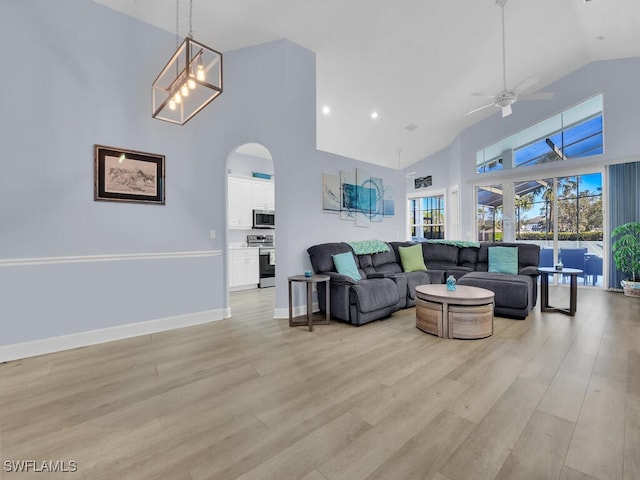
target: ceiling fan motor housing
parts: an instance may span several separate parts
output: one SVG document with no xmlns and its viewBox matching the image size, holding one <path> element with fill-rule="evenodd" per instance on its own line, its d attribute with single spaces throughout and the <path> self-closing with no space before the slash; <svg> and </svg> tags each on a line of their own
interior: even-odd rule
<svg viewBox="0 0 640 480">
<path fill-rule="evenodd" d="M 496 98 L 495 105 L 498 107 L 503 108 L 511 105 L 516 102 L 517 98 L 515 94 L 509 92 L 505 92 Z"/>
</svg>

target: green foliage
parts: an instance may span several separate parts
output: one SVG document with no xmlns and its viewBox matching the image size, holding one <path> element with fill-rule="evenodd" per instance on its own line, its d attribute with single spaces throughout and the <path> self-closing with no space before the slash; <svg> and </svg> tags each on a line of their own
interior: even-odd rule
<svg viewBox="0 0 640 480">
<path fill-rule="evenodd" d="M 614 229 L 611 235 L 614 242 L 612 246 L 613 257 L 617 269 L 622 272 L 630 275 L 629 279 L 635 282 L 640 282 L 640 222 L 630 222 L 619 226 Z"/>
<path fill-rule="evenodd" d="M 558 241 L 574 241 L 578 240 L 583 241 L 603 241 L 603 231 L 581 231 L 579 234 L 579 239 L 576 232 L 558 232 Z M 531 240 L 536 241 L 549 240 L 553 239 L 553 232 L 544 233 L 546 232 L 521 232 L 516 235 L 519 240 Z"/>
</svg>

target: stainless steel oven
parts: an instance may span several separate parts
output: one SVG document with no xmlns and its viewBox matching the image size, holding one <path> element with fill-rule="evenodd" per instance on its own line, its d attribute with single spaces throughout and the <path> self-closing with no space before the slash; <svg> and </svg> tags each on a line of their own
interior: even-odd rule
<svg viewBox="0 0 640 480">
<path fill-rule="evenodd" d="M 247 235 L 247 246 L 259 246 L 259 288 L 274 287 L 275 285 L 275 254 L 274 239 L 273 235 Z"/>
<path fill-rule="evenodd" d="M 275 215 L 273 210 L 253 210 L 253 223 L 252 227 L 255 229 L 275 229 Z"/>
</svg>

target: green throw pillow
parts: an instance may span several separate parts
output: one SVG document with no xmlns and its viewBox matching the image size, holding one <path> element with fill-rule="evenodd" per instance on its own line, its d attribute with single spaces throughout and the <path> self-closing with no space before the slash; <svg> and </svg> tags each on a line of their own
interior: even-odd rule
<svg viewBox="0 0 640 480">
<path fill-rule="evenodd" d="M 490 272 L 497 273 L 518 274 L 518 247 L 488 247 L 488 271 Z"/>
<path fill-rule="evenodd" d="M 345 252 L 345 253 L 333 255 L 334 264 L 338 273 L 341 274 L 346 275 L 357 281 L 361 280 L 362 278 L 355 263 L 355 260 L 351 252 Z"/>
<path fill-rule="evenodd" d="M 415 245 L 406 247 L 398 247 L 398 249 L 402 265 L 403 271 L 407 272 L 418 271 L 423 271 L 428 270 L 424 262 L 422 247 L 419 243 Z"/>
</svg>

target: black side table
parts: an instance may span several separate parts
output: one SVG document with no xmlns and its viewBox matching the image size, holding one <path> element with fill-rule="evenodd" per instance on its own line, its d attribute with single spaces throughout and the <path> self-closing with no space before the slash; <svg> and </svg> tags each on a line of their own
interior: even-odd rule
<svg viewBox="0 0 640 480">
<path fill-rule="evenodd" d="M 565 268 L 557 270 L 553 267 L 538 267 L 538 272 L 541 274 L 540 279 L 541 305 L 541 312 L 558 312 L 566 314 L 570 316 L 574 316 L 576 311 L 577 303 L 577 276 L 583 273 L 583 269 Z M 549 306 L 548 293 L 549 275 L 566 275 L 570 276 L 570 305 L 568 309 Z"/>
<path fill-rule="evenodd" d="M 329 284 L 330 276 L 314 274 L 310 278 L 303 275 L 296 275 L 288 277 L 289 320 L 289 326 L 308 326 L 309 331 L 313 330 L 312 294 L 314 284 L 321 282 L 327 282 L 325 299 L 326 317 L 325 321 L 320 324 L 330 324 L 330 288 Z M 293 321 L 293 309 L 292 286 L 292 282 L 297 282 L 306 283 L 307 291 L 306 321 Z"/>
</svg>

